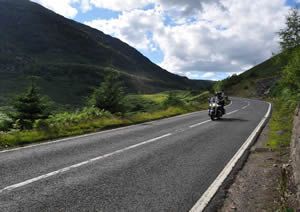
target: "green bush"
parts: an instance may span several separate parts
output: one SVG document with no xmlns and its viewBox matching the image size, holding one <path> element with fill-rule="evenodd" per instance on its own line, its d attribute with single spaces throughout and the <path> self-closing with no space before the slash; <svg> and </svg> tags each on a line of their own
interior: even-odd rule
<svg viewBox="0 0 300 212">
<path fill-rule="evenodd" d="M 184 106 L 184 104 L 185 104 L 183 100 L 177 96 L 175 92 L 170 92 L 168 95 L 167 99 L 163 102 L 163 105 L 166 107 L 174 106 L 181 107 L 179 106 Z"/>
<path fill-rule="evenodd" d="M 288 65 L 284 68 L 282 75 L 282 79 L 281 82 L 284 86 L 289 88 L 290 89 L 296 91 L 294 92 L 299 92 L 300 88 L 300 49 L 298 49 L 293 52 L 292 57 L 289 61 Z"/>
<path fill-rule="evenodd" d="M 106 76 L 104 80 L 101 84 L 99 88 L 95 89 L 90 99 L 90 104 L 100 109 L 104 109 L 104 110 L 112 112 L 112 113 L 121 112 L 124 110 L 123 105 L 122 103 L 125 96 L 124 91 L 122 84 L 120 80 L 120 75 L 116 72 L 109 72 Z"/>
<path fill-rule="evenodd" d="M 101 118 L 110 118 L 113 116 L 107 111 L 101 110 L 97 108 L 93 107 L 85 107 L 84 109 L 78 110 L 74 112 L 66 112 L 53 115 L 49 116 L 50 117 L 46 120 L 49 126 L 58 126 L 56 127 L 63 126 L 67 126 L 79 124 L 79 123 Z"/>
<path fill-rule="evenodd" d="M 11 128 L 13 124 L 13 120 L 10 118 L 5 114 L 0 112 L 0 131 L 7 131 Z"/>
<path fill-rule="evenodd" d="M 176 92 L 167 96 L 165 93 L 157 95 L 133 95 L 127 98 L 128 103 L 134 113 L 129 113 L 124 116 L 118 115 L 116 113 L 113 115 L 109 112 L 93 107 L 88 107 L 72 112 L 65 112 L 51 115 L 46 119 L 39 119 L 34 122 L 32 130 L 14 130 L 4 133 L 0 133 L 0 148 L 4 147 L 20 145 L 46 140 L 82 134 L 115 127 L 128 125 L 172 116 L 207 108 L 207 99 L 209 93 L 205 92 L 196 96 L 192 95 L 188 92 Z M 140 106 L 137 107 L 133 105 L 139 102 L 140 100 L 141 102 Z M 166 106 L 169 105 L 176 105 L 174 106 Z"/>
<path fill-rule="evenodd" d="M 126 112 L 132 113 L 133 112 L 148 112 L 160 109 L 161 104 L 154 101 L 149 98 L 145 98 L 141 95 L 129 95 L 124 98 L 123 104 Z"/>
<path fill-rule="evenodd" d="M 35 129 L 46 131 L 49 131 L 51 128 L 48 121 L 47 120 L 39 119 L 40 120 L 36 120 L 33 126 L 34 130 Z"/>
<path fill-rule="evenodd" d="M 49 116 L 46 112 L 47 110 L 47 106 L 43 100 L 42 96 L 39 94 L 38 89 L 33 82 L 29 88 L 28 88 L 26 92 L 16 97 L 16 98 L 13 105 L 16 112 L 14 118 L 16 120 L 15 127 L 18 129 L 24 130 L 28 129 L 32 129 L 34 121 L 40 119 L 45 119 Z"/>
<path fill-rule="evenodd" d="M 273 103 L 273 113 L 270 122 L 270 132 L 268 145 L 274 149 L 279 149 L 282 147 L 286 147 L 290 144 L 292 129 L 294 112 L 296 107 L 300 100 L 300 50 L 297 50 L 292 53 L 292 56 L 288 63 L 288 65 L 284 68 L 281 79 L 273 89 L 272 94 L 274 98 Z"/>
</svg>

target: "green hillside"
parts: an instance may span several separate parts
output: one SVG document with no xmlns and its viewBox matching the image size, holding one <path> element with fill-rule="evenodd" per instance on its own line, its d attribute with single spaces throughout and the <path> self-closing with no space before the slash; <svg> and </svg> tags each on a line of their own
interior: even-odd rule
<svg viewBox="0 0 300 212">
<path fill-rule="evenodd" d="M 280 79 L 283 68 L 287 65 L 290 54 L 286 53 L 284 54 L 280 54 L 276 55 L 260 64 L 243 73 L 239 75 L 234 75 L 224 80 L 218 82 L 215 86 L 216 89 L 223 89 L 230 95 L 240 96 L 245 97 L 261 97 L 266 95 L 270 93 L 272 88 L 276 85 L 276 82 Z"/>
<path fill-rule="evenodd" d="M 56 102 L 62 104 L 79 105 L 83 102 L 83 98 L 90 94 L 92 89 L 100 83 L 107 72 L 115 71 L 120 72 L 128 92 L 151 93 L 169 90 L 198 89 L 205 89 L 212 84 L 208 81 L 193 81 L 183 77 L 175 75 L 157 66 L 135 49 L 123 42 L 94 29 L 63 17 L 39 5 L 28 0 L 0 0 L 0 106 L 5 105 L 10 97 L 24 90 L 34 75 L 41 92 L 49 96 Z"/>
</svg>

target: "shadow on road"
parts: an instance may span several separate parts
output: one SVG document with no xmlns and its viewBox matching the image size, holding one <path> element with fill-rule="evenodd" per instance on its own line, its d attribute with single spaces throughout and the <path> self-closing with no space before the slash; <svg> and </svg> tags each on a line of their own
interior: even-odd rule
<svg viewBox="0 0 300 212">
<path fill-rule="evenodd" d="M 229 122 L 247 122 L 248 120 L 236 118 L 223 118 L 218 121 Z"/>
</svg>

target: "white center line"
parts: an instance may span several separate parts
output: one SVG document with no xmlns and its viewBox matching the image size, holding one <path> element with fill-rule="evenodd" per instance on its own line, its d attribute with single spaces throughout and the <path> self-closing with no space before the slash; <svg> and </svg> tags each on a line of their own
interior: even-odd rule
<svg viewBox="0 0 300 212">
<path fill-rule="evenodd" d="M 193 128 L 201 125 L 206 123 L 211 122 L 211 120 L 207 120 L 202 122 L 189 126 L 189 128 Z M 223 116 L 226 116 L 237 112 L 240 110 L 235 110 L 233 111 L 228 113 Z"/>
<path fill-rule="evenodd" d="M 118 154 L 119 154 L 128 150 L 130 150 L 136 148 L 140 146 L 154 142 L 163 138 L 169 137 L 173 134 L 169 133 L 155 138 L 136 144 L 110 153 L 94 158 L 66 167 L 49 173 L 30 179 L 27 180 L 23 182 L 8 186 L 0 190 L 0 194 L 1 193 L 5 191 L 10 191 L 23 186 L 48 178 L 52 176 L 66 172 L 72 169 L 77 168 L 96 161 L 99 160 Z"/>
<path fill-rule="evenodd" d="M 211 121 L 212 120 L 208 120 L 204 121 L 200 123 L 199 123 L 189 126 L 189 128 L 193 128 L 201 125 Z"/>
<path fill-rule="evenodd" d="M 23 186 L 48 178 L 52 176 L 60 174 L 68 171 L 85 165 L 114 155 L 119 154 L 128 150 L 133 149 L 146 144 L 153 142 L 172 135 L 172 133 L 169 133 L 155 138 L 133 145 L 107 154 L 94 158 L 66 167 L 46 174 L 30 179 L 27 180 L 23 182 L 8 186 L 0 190 L 0 194 L 1 193 L 5 191 L 10 191 Z M 189 128 L 193 128 L 209 122 L 211 122 L 211 120 L 207 120 L 190 126 L 189 127 Z M 240 110 L 235 110 L 225 115 L 230 115 Z M 86 135 L 85 135 L 81 137 L 88 136 Z"/>
<path fill-rule="evenodd" d="M 250 104 L 251 103 L 247 102 L 248 104 L 241 109 L 246 109 Z"/>
<path fill-rule="evenodd" d="M 238 112 L 240 110 L 235 110 L 233 111 L 226 114 L 227 115 L 228 115 Z"/>
</svg>

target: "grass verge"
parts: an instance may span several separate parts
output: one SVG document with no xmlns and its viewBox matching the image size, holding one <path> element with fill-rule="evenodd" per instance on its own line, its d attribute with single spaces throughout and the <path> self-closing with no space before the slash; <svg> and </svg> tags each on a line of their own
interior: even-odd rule
<svg viewBox="0 0 300 212">
<path fill-rule="evenodd" d="M 32 143 L 50 140 L 89 133 L 95 132 L 106 129 L 110 129 L 123 126 L 127 126 L 140 123 L 169 117 L 183 114 L 200 110 L 206 109 L 207 105 L 203 103 L 203 104 L 184 106 L 186 107 L 176 107 L 172 106 L 165 109 L 152 112 L 140 112 L 127 116 L 122 117 L 120 116 L 103 117 L 94 119 L 80 121 L 75 124 L 68 124 L 68 123 L 57 126 L 48 127 L 45 129 L 36 129 L 25 131 L 20 131 L 0 132 L 0 149 L 16 147 L 17 146 L 21 146 Z"/>
<path fill-rule="evenodd" d="M 290 145 L 293 123 L 293 117 L 295 109 L 297 105 L 297 102 L 292 100 L 287 100 L 289 101 L 279 98 L 272 100 L 273 106 L 273 110 L 272 115 L 269 126 L 270 126 L 269 136 L 267 146 L 274 150 L 279 150 L 282 148 L 288 147 Z"/>
</svg>

